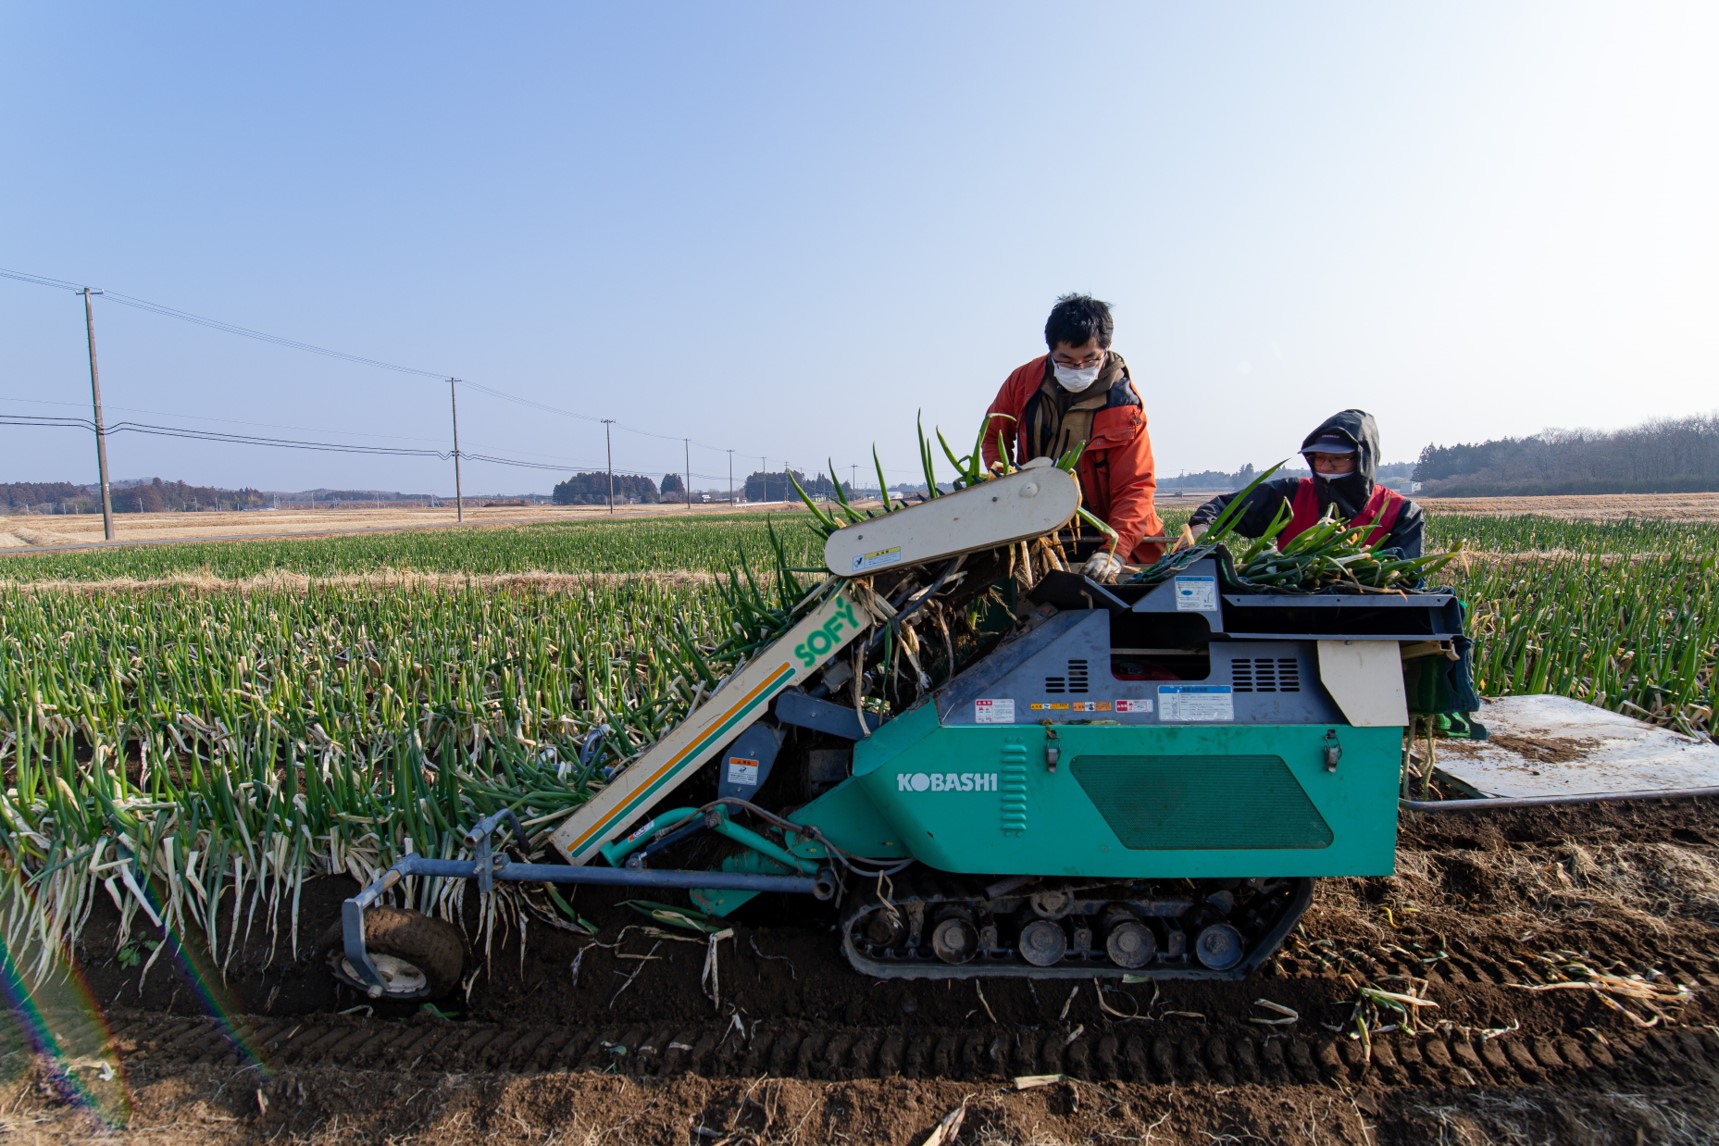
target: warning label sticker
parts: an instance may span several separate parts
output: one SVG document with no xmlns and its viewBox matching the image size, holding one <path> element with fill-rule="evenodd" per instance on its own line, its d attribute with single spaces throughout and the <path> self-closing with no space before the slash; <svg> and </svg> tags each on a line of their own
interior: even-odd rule
<svg viewBox="0 0 1719 1146">
<path fill-rule="evenodd" d="M 1211 612 L 1218 608 L 1216 578 L 1211 576 L 1178 576 L 1174 578 L 1177 611 L 1194 611 Z"/>
<path fill-rule="evenodd" d="M 737 757 L 730 757 L 727 762 L 726 771 L 726 781 L 730 784 L 742 786 L 756 787 L 759 782 L 759 765 L 757 760 Z"/>
<path fill-rule="evenodd" d="M 1066 711 L 1070 710 L 1070 704 L 1065 702 L 1036 702 L 1029 704 L 1032 711 Z"/>
<path fill-rule="evenodd" d="M 861 572 L 899 563 L 902 559 L 901 547 L 896 547 L 854 557 L 851 563 L 851 572 Z"/>
<path fill-rule="evenodd" d="M 1015 701 L 1011 698 L 1006 699 L 976 699 L 974 718 L 976 723 L 984 724 L 995 723 L 1013 723 L 1015 719 Z"/>
<path fill-rule="evenodd" d="M 1093 713 L 1094 712 L 1109 712 L 1113 708 L 1110 701 L 1089 701 L 1079 702 L 1071 702 L 1070 707 L 1072 711 Z"/>
<path fill-rule="evenodd" d="M 1166 721 L 1199 722 L 1226 722 L 1234 720 L 1233 694 L 1229 686 L 1184 685 L 1161 685 L 1158 690 L 1161 718 Z"/>
<path fill-rule="evenodd" d="M 1154 701 L 1150 699 L 1119 699 L 1114 702 L 1115 711 L 1119 713 L 1151 713 L 1154 709 Z"/>
</svg>

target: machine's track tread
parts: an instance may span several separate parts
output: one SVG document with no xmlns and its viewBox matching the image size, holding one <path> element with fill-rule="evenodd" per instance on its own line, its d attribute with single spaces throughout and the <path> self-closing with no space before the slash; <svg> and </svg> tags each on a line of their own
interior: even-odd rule
<svg viewBox="0 0 1719 1146">
<path fill-rule="evenodd" d="M 928 956 L 917 959 L 886 959 L 874 957 L 856 935 L 862 919 L 878 909 L 874 901 L 862 899 L 844 915 L 841 926 L 843 954 L 858 972 L 875 978 L 944 980 L 991 978 L 1048 980 L 1133 979 L 1236 981 L 1247 978 L 1282 946 L 1284 941 L 1311 903 L 1313 879 L 1276 881 L 1289 885 L 1279 917 L 1256 936 L 1239 964 L 1219 971 L 1202 966 L 1190 953 L 1184 962 L 1158 962 L 1131 970 L 1099 958 L 1044 967 L 1031 965 L 1018 956 L 953 964 Z M 890 902 L 902 908 L 921 902 L 929 913 L 936 906 L 957 906 L 974 894 L 980 880 L 929 871 L 917 871 L 898 884 Z M 1231 881 L 1161 881 L 1164 887 L 1178 882 L 1194 884 L 1191 889 L 1178 889 L 1173 898 L 1191 898 L 1197 907 L 1206 892 Z M 1150 885 L 1128 881 L 1047 881 L 1035 886 L 1051 890 L 1063 884 L 1144 888 Z"/>
<path fill-rule="evenodd" d="M 1446 1029 L 1375 1037 L 1370 1060 L 1357 1041 L 1307 1020 L 1289 1029 L 1217 1033 L 1196 1021 L 1151 1018 L 1089 1026 L 1047 1021 L 1038 1026 L 876 1026 L 763 1019 L 741 1034 L 733 1024 L 707 1019 L 628 1021 L 572 1027 L 415 1017 L 389 1020 L 364 1014 L 212 1019 L 114 1007 L 108 1014 L 121 1063 L 300 1066 L 521 1074 L 576 1071 L 615 1072 L 637 1077 L 755 1077 L 761 1074 L 824 1080 L 900 1077 L 989 1080 L 1055 1072 L 1095 1082 L 1350 1085 L 1368 1077 L 1407 1087 L 1585 1086 L 1616 1091 L 1708 1079 L 1719 1066 L 1719 1032 L 1704 1028 L 1504 1034 Z M 1430 994 L 1532 980 L 1533 968 L 1514 956 L 1460 951 L 1426 964 L 1415 950 L 1381 951 L 1297 939 L 1279 953 L 1260 989 L 1269 996 L 1270 981 L 1431 979 Z M 1658 945 L 1649 937 L 1635 953 L 1659 971 L 1702 992 L 1719 988 L 1719 950 Z"/>
<path fill-rule="evenodd" d="M 1630 1037 L 1549 1036 L 1491 1039 L 1476 1035 L 1426 1033 L 1375 1039 L 1369 1062 L 1358 1041 L 1324 1033 L 1215 1036 L 1194 1026 L 1141 1023 L 1094 1030 L 1007 1027 L 892 1029 L 798 1024 L 760 1025 L 745 1039 L 731 1025 L 625 1024 L 564 1030 L 436 1020 L 385 1022 L 361 1016 L 315 1016 L 297 1020 L 261 1019 L 240 1039 L 274 1066 L 324 1066 L 384 1069 L 433 1064 L 438 1071 L 517 1073 L 594 1070 L 651 1078 L 692 1072 L 709 1077 L 775 1076 L 830 1080 L 903 1076 L 982 1080 L 1059 1073 L 1086 1080 L 1146 1083 L 1280 1083 L 1344 1085 L 1375 1076 L 1396 1085 L 1450 1087 L 1543 1085 L 1574 1080 L 1611 1087 L 1659 1085 L 1719 1069 L 1719 1036 L 1707 1030 L 1647 1030 Z M 166 1018 L 155 1012 L 120 1012 L 112 1015 L 115 1047 L 124 1061 L 214 1065 L 245 1062 L 228 1023 L 201 1017 Z"/>
</svg>

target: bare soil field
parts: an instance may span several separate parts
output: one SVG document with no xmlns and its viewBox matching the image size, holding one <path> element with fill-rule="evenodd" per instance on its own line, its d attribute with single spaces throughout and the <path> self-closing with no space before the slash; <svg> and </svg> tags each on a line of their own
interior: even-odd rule
<svg viewBox="0 0 1719 1146">
<path fill-rule="evenodd" d="M 48 1073 L 16 1037 L 0 1045 L 0 1134 L 26 1143 L 112 1136 L 193 1145 L 271 1140 L 316 1142 L 919 1143 L 1712 1143 L 1719 1117 L 1719 804 L 1689 801 L 1406 818 L 1395 877 L 1320 881 L 1312 910 L 1282 952 L 1246 983 L 876 982 L 851 972 L 823 915 L 763 904 L 718 941 L 648 928 L 645 917 L 587 888 L 575 905 L 600 928 L 594 937 L 530 925 L 525 943 L 500 934 L 466 998 L 440 1013 L 371 1007 L 336 984 L 307 951 L 270 950 L 258 930 L 237 951 L 224 989 L 167 956 L 146 974 L 116 956 L 112 908 L 98 911 L 79 951 L 84 978 L 105 1011 L 67 1076 Z M 329 878 L 307 888 L 300 924 L 307 935 L 326 925 L 353 884 Z M 79 1014 L 47 1008 L 48 1023 L 75 1027 Z"/>
<path fill-rule="evenodd" d="M 126 514 L 115 515 L 116 541 L 147 543 L 192 540 L 208 541 L 286 536 L 313 536 L 456 527 L 453 507 Z M 0 548 L 100 545 L 103 541 L 101 515 L 0 515 Z M 610 519 L 607 506 L 497 506 L 468 507 L 465 512 L 466 527 Z M 684 505 L 617 505 L 614 518 L 635 518 L 739 512 L 781 512 L 782 503 L 696 505 L 689 511 Z"/>
<path fill-rule="evenodd" d="M 454 510 L 445 507 L 134 514 L 116 515 L 117 541 L 149 543 L 191 540 L 249 539 L 282 536 L 314 536 L 454 527 Z M 1668 521 L 1719 522 L 1719 493 L 1692 494 L 1442 499 L 1421 501 L 1429 513 L 1497 516 L 1533 514 L 1571 520 L 1602 521 L 1647 517 Z M 0 550 L 102 544 L 102 525 L 100 515 L 0 515 Z M 466 509 L 466 526 L 588 521 L 609 518 L 607 506 L 484 506 Z M 689 511 L 681 505 L 618 505 L 614 517 L 633 518 L 686 515 Z M 716 504 L 693 506 L 691 515 L 726 512 L 781 512 L 785 506 L 774 502 L 733 506 Z M 1161 510 L 1193 510 L 1205 499 L 1202 495 L 1161 499 Z"/>
<path fill-rule="evenodd" d="M 1505 516 L 1527 514 L 1577 521 L 1605 522 L 1637 518 L 1698 523 L 1719 521 L 1719 493 L 1688 493 L 1684 494 L 1642 494 L 1416 499 L 1430 515 L 1458 514 L 1486 516 Z"/>
</svg>

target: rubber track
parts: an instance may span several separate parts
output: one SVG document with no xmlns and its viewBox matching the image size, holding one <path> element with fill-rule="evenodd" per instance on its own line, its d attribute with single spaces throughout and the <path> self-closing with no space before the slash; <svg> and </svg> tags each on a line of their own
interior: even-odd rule
<svg viewBox="0 0 1719 1146">
<path fill-rule="evenodd" d="M 735 1027 L 701 1023 L 551 1029 L 426 1019 L 383 1021 L 356 1016 L 311 1016 L 298 1019 L 259 1019 L 244 1039 L 268 1068 L 306 1067 L 518 1073 L 599 1070 L 638 1076 L 666 1076 L 690 1072 L 710 1077 L 771 1076 L 830 1080 L 895 1076 L 979 1080 L 1058 1073 L 1089 1080 L 1146 1083 L 1348 1083 L 1367 1078 L 1403 1086 L 1461 1087 L 1560 1084 L 1663 1087 L 1679 1080 L 1709 1079 L 1719 1065 L 1719 1036 L 1696 1030 L 1645 1031 L 1633 1038 L 1510 1037 L 1490 1040 L 1449 1034 L 1395 1035 L 1375 1040 L 1370 1065 L 1356 1042 L 1342 1037 L 1261 1034 L 1220 1038 L 1180 1024 L 1170 1031 L 1142 1021 L 1098 1031 L 1011 1028 L 919 1029 L 757 1024 L 745 1038 Z M 120 1012 L 112 1015 L 117 1050 L 128 1063 L 246 1064 L 224 1027 L 211 1019 Z"/>
<path fill-rule="evenodd" d="M 1284 910 L 1233 970 L 1213 971 L 1191 960 L 1188 964 L 1155 964 L 1134 971 L 1102 961 L 1094 963 L 1063 962 L 1049 967 L 1035 967 L 1018 958 L 1003 962 L 976 961 L 957 965 L 943 964 L 934 958 L 896 961 L 877 959 L 863 953 L 854 933 L 859 919 L 877 909 L 876 903 L 861 903 L 857 910 L 844 916 L 840 926 L 843 951 L 850 965 L 861 974 L 875 978 L 944 981 L 991 978 L 1052 983 L 1099 978 L 1120 979 L 1129 974 L 1160 981 L 1243 981 L 1277 951 L 1310 904 L 1314 880 L 1299 880 Z M 960 901 L 974 895 L 976 880 L 916 872 L 913 878 L 897 884 L 894 902 L 903 905 L 914 899 Z M 1094 884 L 1099 881 L 1064 881 Z"/>
<path fill-rule="evenodd" d="M 1447 984 L 1458 993 L 1465 984 L 1499 984 L 1537 981 L 1546 968 L 1526 958 L 1499 958 L 1459 946 L 1437 960 L 1403 948 L 1396 952 L 1350 948 L 1320 950 L 1316 947 L 1292 944 L 1279 952 L 1270 965 L 1272 976 L 1293 979 L 1318 978 L 1329 972 L 1339 956 L 1344 968 L 1362 970 L 1371 979 L 1399 976 L 1430 980 L 1435 984 Z M 1672 980 L 1696 988 L 1719 988 L 1719 952 L 1646 943 L 1630 957 L 1631 970 L 1651 968 Z M 1557 938 L 1548 936 L 1541 942 L 1555 946 Z"/>
</svg>

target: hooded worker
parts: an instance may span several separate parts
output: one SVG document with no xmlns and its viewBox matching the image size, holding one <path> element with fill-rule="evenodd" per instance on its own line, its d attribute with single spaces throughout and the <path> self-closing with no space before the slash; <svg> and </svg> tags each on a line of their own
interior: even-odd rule
<svg viewBox="0 0 1719 1146">
<path fill-rule="evenodd" d="M 1416 503 L 1375 482 L 1379 455 L 1379 433 L 1374 417 L 1364 411 L 1349 408 L 1334 415 L 1305 437 L 1300 448 L 1312 472 L 1308 478 L 1280 477 L 1259 484 L 1249 493 L 1235 528 L 1239 534 L 1258 537 L 1269 528 L 1286 501 L 1293 515 L 1278 539 L 1280 546 L 1311 527 L 1332 507 L 1342 519 L 1356 526 L 1372 525 L 1365 542 L 1401 552 L 1406 557 L 1420 557 L 1423 551 L 1424 513 Z M 1192 536 L 1196 540 L 1238 495 L 1233 493 L 1213 498 L 1195 511 L 1189 522 Z"/>
<path fill-rule="evenodd" d="M 999 439 L 1015 464 L 1039 457 L 1056 458 L 1084 443 L 1076 469 L 1085 507 L 1116 532 L 1114 550 L 1107 538 L 1084 564 L 1082 572 L 1099 581 L 1114 581 L 1125 563 L 1150 564 L 1163 555 L 1163 525 L 1155 510 L 1155 465 L 1142 402 L 1123 359 L 1111 347 L 1114 325 L 1108 305 L 1087 295 L 1073 294 L 1058 298 L 1043 331 L 1049 353 L 1033 359 L 1010 373 L 988 410 L 981 458 L 989 468 L 999 462 Z"/>
</svg>

